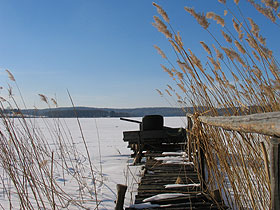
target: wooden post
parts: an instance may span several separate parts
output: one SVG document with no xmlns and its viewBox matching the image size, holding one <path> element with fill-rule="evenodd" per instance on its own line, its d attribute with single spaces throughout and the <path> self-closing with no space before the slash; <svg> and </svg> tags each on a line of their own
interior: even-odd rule
<svg viewBox="0 0 280 210">
<path fill-rule="evenodd" d="M 215 201 L 219 203 L 223 201 L 221 195 L 220 190 L 218 189 L 215 190 L 211 193 L 213 193 L 213 197 Z"/>
<path fill-rule="evenodd" d="M 118 184 L 117 185 L 117 198 L 115 210 L 123 210 L 124 201 L 125 197 L 125 192 L 126 194 L 127 187 L 126 185 Z"/>
<path fill-rule="evenodd" d="M 138 142 L 137 150 L 136 155 L 134 160 L 133 165 L 135 165 L 139 163 L 141 163 L 142 155 L 142 146 L 143 148 L 142 141 L 142 134 L 141 132 L 143 131 L 140 131 L 138 135 L 139 135 Z"/>
<path fill-rule="evenodd" d="M 260 145 L 262 150 L 264 160 L 266 173 L 267 181 L 269 184 L 270 180 L 270 176 L 269 163 L 267 151 L 265 147 L 265 145 L 263 141 L 261 143 L 260 141 Z"/>
<path fill-rule="evenodd" d="M 205 178 L 206 180 L 205 173 L 205 157 L 204 152 L 202 148 L 200 148 L 199 159 L 200 157 L 200 163 L 199 161 L 200 168 L 200 172 L 202 180 L 201 181 L 201 185 L 202 189 L 205 189 L 206 187 L 205 182 L 206 182 Z"/>
<path fill-rule="evenodd" d="M 279 210 L 280 208 L 280 183 L 279 171 L 280 169 L 280 138 L 272 137 L 270 140 L 270 169 L 271 175 L 270 173 L 271 183 L 271 209 L 274 210 Z"/>
<path fill-rule="evenodd" d="M 141 151 L 138 151 L 136 155 L 135 156 L 133 163 L 133 165 L 135 165 L 139 163 L 141 163 L 142 155 Z"/>
<path fill-rule="evenodd" d="M 188 151 L 188 155 L 189 161 L 192 161 L 192 155 L 191 151 L 192 149 L 192 145 L 191 145 L 192 143 L 191 134 L 190 132 L 192 131 L 193 123 L 191 117 L 187 116 L 187 133 L 188 139 L 187 137 L 188 141 L 188 147 L 187 145 Z"/>
</svg>

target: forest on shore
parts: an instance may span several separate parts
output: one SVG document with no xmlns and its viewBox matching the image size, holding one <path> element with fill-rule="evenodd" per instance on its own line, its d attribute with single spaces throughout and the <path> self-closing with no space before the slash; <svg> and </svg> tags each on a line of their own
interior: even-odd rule
<svg viewBox="0 0 280 210">
<path fill-rule="evenodd" d="M 165 117 L 180 116 L 186 116 L 186 113 L 194 113 L 194 107 L 185 107 L 181 108 L 171 107 L 157 107 L 135 108 L 105 108 L 83 107 L 62 107 L 60 108 L 36 109 L 25 109 L 21 110 L 13 109 L 7 109 L 3 112 L 12 117 L 20 117 L 23 115 L 26 117 L 37 117 L 60 118 L 72 118 L 77 117 L 81 118 L 104 117 L 142 117 L 146 115 L 161 115 Z M 248 108 L 248 114 L 256 113 L 257 106 L 252 106 Z M 229 110 L 223 108 L 218 110 L 219 115 L 224 115 L 228 114 Z M 235 114 L 240 114 L 241 108 L 236 107 Z M 211 112 L 209 112 L 204 115 L 211 115 Z M 201 110 L 205 110 L 204 107 L 201 107 Z"/>
</svg>

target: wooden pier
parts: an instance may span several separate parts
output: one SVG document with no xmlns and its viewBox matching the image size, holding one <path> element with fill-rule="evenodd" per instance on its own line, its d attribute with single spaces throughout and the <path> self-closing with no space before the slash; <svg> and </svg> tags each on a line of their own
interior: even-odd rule
<svg viewBox="0 0 280 210">
<path fill-rule="evenodd" d="M 237 208 L 244 209 L 250 208 L 255 209 L 258 205 L 265 209 L 276 210 L 280 209 L 280 201 L 279 197 L 280 193 L 280 178 L 279 174 L 280 168 L 280 112 L 273 112 L 269 113 L 261 113 L 242 116 L 201 116 L 197 113 L 187 115 L 188 123 L 188 129 L 163 127 L 163 117 L 156 115 L 148 116 L 143 118 L 142 122 L 126 119 L 125 120 L 139 123 L 140 127 L 139 131 L 124 131 L 124 141 L 128 142 L 128 146 L 134 151 L 134 164 L 143 164 L 144 171 L 138 186 L 137 193 L 134 204 L 126 208 L 126 210 L 145 209 L 230 209 L 225 204 L 222 198 L 227 199 L 227 205 L 235 209 Z M 260 169 L 264 170 L 262 176 L 265 180 L 258 188 L 251 188 L 255 182 L 256 178 L 260 178 L 258 174 L 248 174 L 252 172 L 245 161 L 251 161 L 250 151 L 253 145 L 249 142 L 250 150 L 246 153 L 242 151 L 239 153 L 240 157 L 234 156 L 235 162 L 231 162 L 233 156 L 230 152 L 225 153 L 226 156 L 218 157 L 215 152 L 220 151 L 212 147 L 220 143 L 212 139 L 213 145 L 208 145 L 209 140 L 204 131 L 205 126 L 209 128 L 217 128 L 209 131 L 237 134 L 248 143 L 248 140 L 244 134 L 248 134 L 248 139 L 253 134 L 260 134 L 262 139 L 252 143 L 255 144 L 259 143 L 258 156 L 254 157 L 263 165 L 250 165 L 251 168 Z M 221 171 L 217 166 L 224 167 L 228 167 L 239 163 L 242 168 L 243 177 L 236 174 L 239 179 L 239 183 L 245 180 L 249 187 L 247 189 L 245 185 L 240 186 L 236 185 L 233 201 L 229 189 L 236 181 L 235 176 L 231 177 L 231 181 L 230 186 L 224 187 L 225 176 L 229 177 L 226 171 Z M 123 210 L 123 203 L 126 186 L 121 186 L 122 190 L 118 190 L 118 198 L 115 210 Z M 241 198 L 239 189 L 243 190 L 244 187 L 246 191 Z M 243 149 L 238 144 L 239 149 Z M 263 191 L 258 190 L 262 187 Z M 220 160 L 224 161 L 222 165 Z"/>
<path fill-rule="evenodd" d="M 198 175 L 193 166 L 190 162 L 180 163 L 165 163 L 161 160 L 157 160 L 157 158 L 161 158 L 163 154 L 157 153 L 159 154 L 152 153 L 152 156 L 146 155 L 146 157 L 149 157 L 145 164 L 145 172 L 138 187 L 138 193 L 135 198 L 135 206 L 150 202 L 151 206 L 143 209 L 178 209 L 176 210 L 185 209 L 221 209 L 222 203 L 218 203 L 213 200 L 210 195 L 206 194 L 202 191 L 201 184 Z M 130 207 L 125 210 L 132 210 L 136 208 Z"/>
<path fill-rule="evenodd" d="M 135 158 L 134 164 L 144 164 L 143 169 L 144 171 L 137 189 L 137 194 L 135 197 L 135 204 L 129 207 L 125 208 L 126 210 L 143 209 L 172 209 L 176 210 L 197 209 L 224 209 L 228 208 L 224 205 L 219 192 L 207 192 L 207 190 L 203 189 L 203 181 L 198 172 L 199 170 L 191 160 L 186 153 L 187 137 L 185 129 L 179 128 L 170 128 L 162 126 L 162 129 L 158 130 L 153 130 L 153 126 L 144 128 L 137 131 L 128 131 L 124 132 L 124 141 L 128 142 L 128 146 L 134 151 L 133 157 Z"/>
</svg>

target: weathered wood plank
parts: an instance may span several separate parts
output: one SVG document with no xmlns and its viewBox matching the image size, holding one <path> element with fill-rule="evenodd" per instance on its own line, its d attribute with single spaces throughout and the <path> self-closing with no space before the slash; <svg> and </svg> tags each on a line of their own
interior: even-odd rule
<svg viewBox="0 0 280 210">
<path fill-rule="evenodd" d="M 209 207 L 207 208 L 204 206 L 208 204 L 201 203 L 203 204 L 200 207 L 198 206 L 193 207 L 192 203 L 186 204 L 182 203 L 184 204 L 173 204 L 168 207 L 164 207 L 152 208 L 154 210 L 163 210 L 161 209 L 168 210 L 202 210 L 209 209 Z M 211 210 L 219 210 L 222 208 L 220 207 L 219 207 L 215 205 L 214 204 L 211 208 Z M 133 208 L 126 208 L 126 210 L 136 210 Z M 144 208 L 141 210 L 150 210 L 150 208 Z"/>
<path fill-rule="evenodd" d="M 222 127 L 224 129 L 228 130 L 232 130 L 249 133 L 257 133 L 272 136 L 279 136 L 280 138 L 280 112 L 270 112 L 268 113 L 263 113 L 241 116 L 228 116 L 230 117 L 224 116 L 213 117 L 207 116 L 199 116 L 198 119 L 203 123 L 214 126 L 218 127 Z"/>
<path fill-rule="evenodd" d="M 152 210 L 163 210 L 161 209 L 168 210 L 203 210 L 208 209 L 215 210 L 220 210 L 221 208 L 217 206 L 215 206 L 213 205 L 210 209 L 209 207 L 207 208 L 206 207 L 202 205 L 201 207 L 195 207 L 194 209 L 193 205 L 190 204 L 188 207 L 187 204 L 177 204 L 179 205 L 174 204 L 169 207 L 164 207 L 152 208 Z M 151 208 L 142 208 L 142 210 L 151 210 Z M 126 208 L 126 210 L 136 210 L 133 208 Z"/>
<path fill-rule="evenodd" d="M 123 140 L 125 141 L 129 141 L 130 143 L 134 143 L 138 141 L 140 137 L 141 141 L 144 141 L 151 142 L 156 141 L 153 143 L 172 142 L 182 142 L 186 141 L 186 134 L 184 130 L 176 128 L 177 129 L 163 130 L 158 130 L 138 131 L 127 131 L 123 132 Z"/>
<path fill-rule="evenodd" d="M 154 201 L 152 201 L 152 203 L 163 204 L 183 203 L 183 202 L 185 203 L 190 202 L 190 201 L 194 203 L 195 206 L 195 202 L 201 201 L 205 201 L 206 202 L 210 200 L 202 194 L 197 195 L 195 194 L 186 193 L 190 195 L 188 196 L 178 197 L 174 198 L 170 198 Z M 143 202 L 144 199 L 148 197 L 144 196 L 136 196 L 137 198 L 137 203 L 139 203 Z M 152 196 L 147 196 L 150 197 Z"/>
<path fill-rule="evenodd" d="M 150 179 L 142 180 L 143 184 L 158 185 L 156 184 L 162 185 L 169 184 L 174 183 L 172 184 L 176 183 L 176 181 L 178 177 L 177 178 L 165 180 L 164 182 L 162 179 Z M 189 178 L 187 179 L 182 179 L 182 183 L 185 184 L 199 183 L 199 179 L 197 178 L 192 178 L 194 179 Z M 166 183 L 166 181 L 169 181 L 169 183 Z"/>
<path fill-rule="evenodd" d="M 279 210 L 280 208 L 280 173 L 279 175 L 280 167 L 280 138 L 271 138 L 270 143 L 270 163 L 271 165 L 270 167 L 271 171 L 270 169 L 271 176 L 270 174 L 271 180 L 271 209 L 274 210 Z"/>
<path fill-rule="evenodd" d="M 185 170 L 183 172 L 189 175 L 194 174 L 198 174 L 195 172 L 193 172 L 193 168 L 188 168 L 184 169 L 181 167 L 162 167 L 158 168 L 148 167 L 146 168 L 149 174 L 150 173 L 161 173 L 159 172 L 165 173 L 169 173 L 173 171 L 180 171 L 181 169 Z"/>
</svg>

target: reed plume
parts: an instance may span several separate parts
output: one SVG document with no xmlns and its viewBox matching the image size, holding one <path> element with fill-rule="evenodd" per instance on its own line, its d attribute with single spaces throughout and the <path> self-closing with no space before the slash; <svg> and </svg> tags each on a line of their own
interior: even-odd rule
<svg viewBox="0 0 280 210">
<path fill-rule="evenodd" d="M 162 67 L 173 79 L 175 87 L 168 86 L 167 95 L 177 96 L 177 101 L 184 106 L 194 106 L 194 119 L 199 115 L 219 116 L 221 107 L 224 115 L 244 115 L 252 113 L 280 111 L 279 78 L 279 64 L 272 51 L 267 45 L 266 40 L 260 33 L 260 28 L 252 17 L 245 19 L 238 1 L 233 1 L 239 12 L 237 15 L 227 4 L 226 0 L 218 0 L 226 10 L 225 15 L 232 20 L 232 25 L 226 25 L 224 19 L 212 11 L 206 13 L 206 16 L 197 12 L 191 7 L 183 7 L 214 39 L 215 43 L 207 45 L 203 41 L 199 41 L 205 51 L 206 65 L 204 55 L 196 56 L 192 49 L 187 49 L 181 43 L 183 38 L 177 39 L 174 30 L 168 30 L 174 34 L 169 35 L 168 41 L 176 52 L 177 58 L 174 65 L 170 60 L 170 68 L 166 66 Z M 264 141 L 267 149 L 269 145 L 268 137 L 260 135 L 229 131 L 206 125 L 194 120 L 195 126 L 192 131 L 192 140 L 190 149 L 194 154 L 201 149 L 207 158 L 207 166 L 208 178 L 206 182 L 207 190 L 219 190 L 223 196 L 228 206 L 234 209 L 269 209 L 270 197 L 270 184 L 267 177 L 263 156 L 261 152 L 260 142 Z M 278 1 L 263 0 L 264 6 L 259 5 L 252 0 L 248 0 L 256 9 L 275 23 L 279 7 Z M 215 26 L 221 29 L 222 38 L 226 40 L 227 46 L 223 45 L 224 41 L 219 39 L 220 35 L 210 29 L 208 19 L 213 19 L 219 24 Z"/>
</svg>

